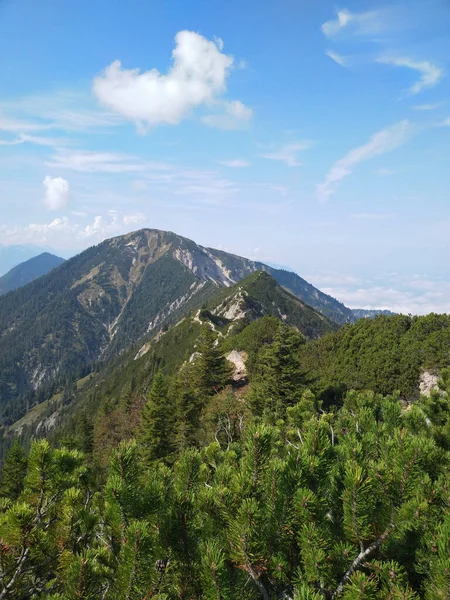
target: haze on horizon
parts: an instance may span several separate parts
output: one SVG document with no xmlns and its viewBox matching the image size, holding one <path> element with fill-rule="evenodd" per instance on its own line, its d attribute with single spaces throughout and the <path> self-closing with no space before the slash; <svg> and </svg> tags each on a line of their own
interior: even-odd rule
<svg viewBox="0 0 450 600">
<path fill-rule="evenodd" d="M 448 162 L 450 158 L 450 86 L 448 77 L 450 50 L 450 4 L 439 0 L 321 2 L 320 6 L 305 0 L 229 2 L 220 6 L 207 0 L 111 3 L 101 0 L 95 3 L 17 0 L 0 3 L 0 69 L 3 85 L 0 94 L 0 245 L 34 244 L 66 257 L 109 237 L 145 227 L 175 231 L 200 243 L 265 262 L 283 264 L 350 307 L 385 308 L 405 313 L 450 312 L 450 216 Z"/>
</svg>

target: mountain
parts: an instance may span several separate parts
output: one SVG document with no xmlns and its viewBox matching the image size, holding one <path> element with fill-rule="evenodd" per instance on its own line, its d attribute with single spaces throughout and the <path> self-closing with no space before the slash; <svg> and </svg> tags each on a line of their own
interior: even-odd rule
<svg viewBox="0 0 450 600">
<path fill-rule="evenodd" d="M 397 314 L 389 310 L 375 309 L 352 309 L 353 314 L 356 319 L 369 318 L 373 319 L 374 318 L 381 315 L 388 316 L 393 316 Z"/>
<path fill-rule="evenodd" d="M 300 300 L 277 283 L 275 279 L 265 271 L 258 271 L 243 280 L 225 293 L 226 297 L 217 301 L 211 313 L 221 319 L 234 321 L 241 319 L 252 321 L 267 316 L 275 317 L 287 325 L 294 326 L 308 339 L 316 339 L 337 329 L 337 325 L 320 313 Z"/>
<path fill-rule="evenodd" d="M 68 260 L 57 269 L 0 299 L 0 414 L 8 421 L 13 421 L 22 414 L 27 405 L 47 397 L 62 381 L 83 375 L 94 361 L 112 359 L 142 338 L 154 335 L 163 327 L 179 321 L 182 316 L 201 306 L 223 288 L 229 287 L 255 271 L 264 270 L 297 298 L 340 323 L 354 319 L 351 310 L 315 288 L 295 274 L 280 270 L 224 252 L 202 247 L 174 233 L 145 229 L 105 241 Z"/>
<path fill-rule="evenodd" d="M 50 253 L 44 252 L 21 263 L 13 268 L 7 273 L 0 278 L 0 295 L 13 291 L 27 284 L 44 275 L 64 262 L 64 259 Z"/>
<path fill-rule="evenodd" d="M 292 272 L 282 269 L 278 269 L 259 262 L 255 262 L 232 254 L 217 250 L 216 249 L 202 249 L 209 254 L 231 277 L 231 281 L 237 281 L 246 275 L 257 270 L 267 271 L 278 283 L 307 304 L 311 306 L 335 322 L 341 325 L 354 322 L 355 318 L 351 310 L 337 300 L 319 290 L 296 274 Z"/>
<path fill-rule="evenodd" d="M 43 252 L 43 248 L 41 247 L 30 244 L 18 245 L 7 245 L 0 244 L 0 277 L 17 265 Z M 50 248 L 45 248 L 45 251 L 51 252 Z"/>
<path fill-rule="evenodd" d="M 249 324 L 260 323 L 264 330 L 264 339 L 268 339 L 280 322 L 298 330 L 305 340 L 312 340 L 336 330 L 338 326 L 326 317 L 302 302 L 283 288 L 267 272 L 257 271 L 229 288 L 217 288 L 214 296 L 201 307 L 188 314 L 171 326 L 165 325 L 155 334 L 142 338 L 137 347 L 132 346 L 110 363 L 78 381 L 75 387 L 63 385 L 61 391 L 53 396 L 52 400 L 41 403 L 12 425 L 11 431 L 20 433 L 23 439 L 39 433 L 49 433 L 59 435 L 64 424 L 71 419 L 78 423 L 80 415 L 85 409 L 90 413 L 89 422 L 95 420 L 94 416 L 107 405 L 109 411 L 118 406 L 122 398 L 127 397 L 131 390 L 145 389 L 149 380 L 159 370 L 172 377 L 185 362 L 189 362 L 196 353 L 196 344 L 202 333 L 202 326 L 206 324 L 214 330 L 218 337 L 222 351 L 227 355 L 234 350 L 247 349 L 244 342 L 248 338 Z M 242 337 L 245 346 L 241 349 Z"/>
</svg>

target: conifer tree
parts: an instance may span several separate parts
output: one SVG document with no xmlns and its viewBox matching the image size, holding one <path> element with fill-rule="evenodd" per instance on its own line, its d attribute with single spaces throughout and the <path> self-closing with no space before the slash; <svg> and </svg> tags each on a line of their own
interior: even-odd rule
<svg viewBox="0 0 450 600">
<path fill-rule="evenodd" d="M 260 414 L 265 410 L 275 416 L 282 417 L 287 406 L 292 406 L 298 401 L 305 387 L 303 383 L 303 375 L 298 354 L 299 349 L 304 340 L 296 330 L 290 327 L 280 325 L 274 337 L 274 342 L 262 350 L 259 357 L 252 393 L 250 399 L 255 414 Z"/>
<path fill-rule="evenodd" d="M 179 450 L 183 450 L 192 447 L 198 447 L 201 441 L 202 436 L 201 427 L 201 416 L 205 402 L 201 395 L 193 389 L 193 373 L 194 367 L 191 362 L 183 366 L 173 382 L 170 392 L 174 398 L 176 403 L 176 422 L 177 434 L 176 445 Z"/>
<path fill-rule="evenodd" d="M 210 326 L 206 324 L 202 327 L 202 332 L 197 347 L 198 354 L 194 360 L 193 375 L 193 386 L 196 392 L 204 397 L 210 396 L 221 390 L 227 383 L 231 376 L 231 367 L 220 351 L 216 343 L 217 338 Z"/>
<path fill-rule="evenodd" d="M 321 410 L 310 392 L 288 411 L 287 424 L 265 415 L 248 423 L 239 439 L 226 446 L 213 443 L 201 449 L 187 448 L 170 467 L 160 462 L 149 470 L 140 458 L 138 445 L 133 441 L 121 442 L 112 458 L 106 485 L 93 494 L 87 461 L 79 451 L 62 448 L 53 450 L 47 441 L 32 442 L 23 492 L 17 500 L 0 498 L 0 600 L 74 600 L 82 598 L 110 600 L 177 599 L 238 600 L 447 600 L 450 596 L 450 454 L 441 431 L 444 416 L 423 398 L 405 411 L 397 395 L 384 397 L 370 392 L 351 392 L 332 413 Z M 154 380 L 150 396 L 159 401 L 168 391 L 161 373 Z"/>
<path fill-rule="evenodd" d="M 6 456 L 2 469 L 0 484 L 0 496 L 6 497 L 12 500 L 16 500 L 19 496 L 23 489 L 25 475 L 27 468 L 27 458 L 25 450 L 16 438 Z"/>
<path fill-rule="evenodd" d="M 147 401 L 142 410 L 141 422 L 139 430 L 138 439 L 141 449 L 141 454 L 147 463 L 151 463 L 162 458 L 168 462 L 172 460 L 175 447 L 174 441 L 175 437 L 174 425 L 175 411 L 173 395 L 169 393 L 168 384 L 163 374 L 159 371 L 154 377 Z"/>
</svg>

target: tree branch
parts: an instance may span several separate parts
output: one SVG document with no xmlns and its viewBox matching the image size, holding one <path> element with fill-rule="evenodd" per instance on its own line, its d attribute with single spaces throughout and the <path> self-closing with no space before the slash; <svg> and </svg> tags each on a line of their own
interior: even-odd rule
<svg viewBox="0 0 450 600">
<path fill-rule="evenodd" d="M 17 579 L 22 572 L 23 566 L 25 562 L 29 552 L 29 547 L 23 547 L 21 554 L 17 561 L 13 575 L 8 583 L 5 587 L 0 593 L 0 600 L 2 600 L 8 597 Z"/>
<path fill-rule="evenodd" d="M 353 574 L 364 560 L 373 552 L 380 547 L 384 540 L 388 537 L 392 530 L 394 526 L 391 524 L 379 538 L 378 538 L 356 557 L 350 567 L 341 580 L 336 590 L 332 596 L 332 600 L 335 600 L 343 590 L 344 587 Z"/>
<path fill-rule="evenodd" d="M 246 570 L 255 584 L 261 594 L 262 598 L 265 600 L 270 600 L 270 598 L 269 594 L 264 585 L 260 580 L 253 569 L 251 565 L 247 562 L 246 566 Z"/>
</svg>

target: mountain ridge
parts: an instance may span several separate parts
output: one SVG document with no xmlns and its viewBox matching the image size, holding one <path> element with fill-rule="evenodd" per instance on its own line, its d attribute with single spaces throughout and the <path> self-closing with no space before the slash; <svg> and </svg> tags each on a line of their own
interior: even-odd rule
<svg viewBox="0 0 450 600">
<path fill-rule="evenodd" d="M 338 314 L 341 323 L 353 319 L 351 311 L 309 284 L 295 274 L 277 270 L 245 258 L 201 246 L 175 233 L 149 229 L 143 229 L 109 239 L 64 262 L 58 269 L 15 291 L 0 298 L 0 413 L 8 403 L 7 418 L 15 420 L 28 404 L 45 399 L 62 379 L 82 376 L 94 361 L 112 359 L 142 338 L 154 335 L 164 326 L 176 322 L 185 314 L 207 302 L 218 290 L 228 287 L 257 270 L 264 270 L 299 299 L 324 313 Z"/>
</svg>

